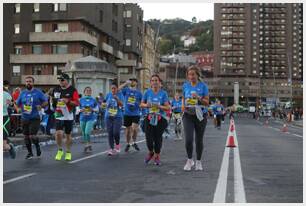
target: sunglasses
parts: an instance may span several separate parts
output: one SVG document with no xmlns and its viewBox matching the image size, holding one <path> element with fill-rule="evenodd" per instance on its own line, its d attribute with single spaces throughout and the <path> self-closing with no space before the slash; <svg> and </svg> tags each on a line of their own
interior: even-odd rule
<svg viewBox="0 0 306 206">
<path fill-rule="evenodd" d="M 59 79 L 59 81 L 63 82 L 64 81 L 66 80 L 64 79 Z"/>
</svg>

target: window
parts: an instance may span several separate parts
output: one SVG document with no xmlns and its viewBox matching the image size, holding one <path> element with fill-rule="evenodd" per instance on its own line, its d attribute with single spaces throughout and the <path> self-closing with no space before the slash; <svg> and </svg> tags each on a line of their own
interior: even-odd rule
<svg viewBox="0 0 306 206">
<path fill-rule="evenodd" d="M 130 39 L 126 39 L 126 46 L 131 46 L 131 40 Z"/>
<path fill-rule="evenodd" d="M 55 3 L 57 4 L 53 4 L 53 11 L 67 11 L 67 4 L 65 3 Z"/>
<path fill-rule="evenodd" d="M 20 3 L 16 3 L 15 6 L 15 13 L 20 13 Z"/>
<path fill-rule="evenodd" d="M 118 5 L 114 4 L 113 3 L 112 11 L 114 16 L 118 16 Z"/>
<path fill-rule="evenodd" d="M 101 9 L 99 12 L 99 21 L 102 22 L 103 22 L 103 11 Z"/>
<path fill-rule="evenodd" d="M 20 76 L 20 67 L 21 69 L 20 65 L 14 65 L 13 68 L 13 74 L 11 75 L 16 76 Z"/>
<path fill-rule="evenodd" d="M 131 27 L 133 27 L 129 24 L 126 24 L 125 27 L 125 31 L 131 31 Z"/>
<path fill-rule="evenodd" d="M 52 53 L 55 54 L 67 54 L 68 52 L 68 45 L 52 45 Z"/>
<path fill-rule="evenodd" d="M 33 45 L 32 48 L 32 53 L 35 54 L 41 54 L 42 52 L 42 46 L 40 45 Z"/>
<path fill-rule="evenodd" d="M 14 34 L 19 34 L 20 32 L 20 24 L 14 24 Z"/>
<path fill-rule="evenodd" d="M 33 11 L 35 12 L 39 12 L 39 3 L 34 3 L 34 6 Z"/>
<path fill-rule="evenodd" d="M 118 30 L 118 23 L 117 22 L 113 20 L 112 23 L 112 31 L 113 31 L 117 32 Z"/>
<path fill-rule="evenodd" d="M 35 32 L 42 32 L 42 24 L 35 24 Z"/>
<path fill-rule="evenodd" d="M 42 73 L 42 67 L 40 66 L 33 66 L 33 73 L 32 71 L 33 75 L 41 75 Z"/>
<path fill-rule="evenodd" d="M 14 48 L 14 53 L 18 55 L 19 54 L 21 54 L 22 48 L 22 46 L 18 45 L 17 44 Z"/>
<path fill-rule="evenodd" d="M 66 23 L 59 23 L 58 26 L 58 31 L 61 32 L 68 32 L 68 24 Z"/>
<path fill-rule="evenodd" d="M 125 10 L 123 15 L 125 18 L 129 18 L 132 17 L 132 11 L 131 10 L 127 10 L 126 12 Z"/>
</svg>

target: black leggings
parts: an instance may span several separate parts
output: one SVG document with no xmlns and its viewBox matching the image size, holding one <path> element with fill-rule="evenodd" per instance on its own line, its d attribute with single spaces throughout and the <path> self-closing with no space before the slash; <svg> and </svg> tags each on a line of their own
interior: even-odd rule
<svg viewBox="0 0 306 206">
<path fill-rule="evenodd" d="M 168 124 L 166 119 L 162 118 L 159 120 L 157 125 L 155 126 L 150 125 L 150 122 L 147 117 L 144 120 L 145 133 L 146 137 L 146 141 L 147 147 L 150 152 L 155 152 L 153 153 L 159 154 L 161 150 L 162 144 L 162 136 Z"/>
<path fill-rule="evenodd" d="M 217 122 L 217 127 L 221 127 L 221 125 L 222 115 L 220 114 L 221 115 L 217 114 L 216 116 Z"/>
<path fill-rule="evenodd" d="M 188 159 L 192 159 L 193 150 L 194 134 L 195 133 L 196 154 L 196 156 L 197 160 L 201 160 L 203 149 L 203 142 L 204 134 L 207 122 L 207 120 L 206 115 L 205 115 L 203 120 L 201 121 L 198 120 L 196 115 L 191 115 L 187 113 L 184 113 L 183 117 L 183 121 L 185 136 L 185 146 L 187 153 Z"/>
</svg>

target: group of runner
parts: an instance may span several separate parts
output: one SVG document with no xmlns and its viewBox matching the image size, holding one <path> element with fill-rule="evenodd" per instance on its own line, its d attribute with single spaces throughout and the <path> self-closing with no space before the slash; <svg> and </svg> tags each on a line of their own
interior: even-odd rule
<svg viewBox="0 0 306 206">
<path fill-rule="evenodd" d="M 122 123 L 125 127 L 126 144 L 123 151 L 128 152 L 132 146 L 136 151 L 140 150 L 137 144 L 137 135 L 139 127 L 140 119 L 143 119 L 143 129 L 145 133 L 146 143 L 148 151 L 144 161 L 147 164 L 152 160 L 156 166 L 161 164 L 161 152 L 163 140 L 163 135 L 169 123 L 168 111 L 172 110 L 176 121 L 180 120 L 182 121 L 185 139 L 185 147 L 187 155 L 187 160 L 183 170 L 190 171 L 195 164 L 195 170 L 203 170 L 201 161 L 203 150 L 203 141 L 207 120 L 209 101 L 208 87 L 200 78 L 200 71 L 196 66 L 192 66 L 187 69 L 186 76 L 187 80 L 184 84 L 182 90 L 182 97 L 176 94 L 174 100 L 170 103 L 167 92 L 162 88 L 162 82 L 158 74 L 153 74 L 150 79 L 151 88 L 147 89 L 143 94 L 137 87 L 137 78 L 131 78 L 123 84 L 119 85 L 114 81 L 111 85 L 111 90 L 101 102 L 92 96 L 92 90 L 89 86 L 84 89 L 81 99 L 77 90 L 69 83 L 70 79 L 69 75 L 63 73 L 58 77 L 59 85 L 54 88 L 50 94 L 50 100 L 45 96 L 42 91 L 34 87 L 35 79 L 31 76 L 25 77 L 26 87 L 19 96 L 15 104 L 21 114 L 25 144 L 28 151 L 25 159 L 33 159 L 32 143 L 35 147 L 37 157 L 41 156 L 41 151 L 37 135 L 40 125 L 41 118 L 39 111 L 49 105 L 54 112 L 55 124 L 55 137 L 58 148 L 54 160 L 61 161 L 64 155 L 67 162 L 72 160 L 71 148 L 72 144 L 72 132 L 75 115 L 74 112 L 77 106 L 80 114 L 80 124 L 84 145 L 84 152 L 92 152 L 91 136 L 95 123 L 98 117 L 99 108 L 105 108 L 105 112 L 104 119 L 108 136 L 109 149 L 106 153 L 110 156 L 115 155 L 120 152 L 121 148 L 120 141 L 120 134 Z M 3 149 L 10 151 L 12 156 L 16 155 L 13 145 L 8 140 Z M 4 99 L 5 107 L 10 101 L 11 96 L 7 93 Z M 193 147 L 195 141 L 196 158 L 194 163 L 193 156 Z M 66 136 L 65 147 L 63 145 L 63 137 Z M 220 111 L 217 107 L 215 111 Z M 6 120 L 5 114 L 3 119 Z M 7 134 L 3 139 L 7 138 Z"/>
</svg>

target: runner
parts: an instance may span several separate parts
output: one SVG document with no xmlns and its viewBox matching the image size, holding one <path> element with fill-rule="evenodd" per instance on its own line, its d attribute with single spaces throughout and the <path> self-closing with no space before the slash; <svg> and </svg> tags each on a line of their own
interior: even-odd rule
<svg viewBox="0 0 306 206">
<path fill-rule="evenodd" d="M 55 118 L 56 132 L 55 136 L 58 148 L 57 153 L 54 160 L 60 161 L 64 153 L 62 146 L 62 141 L 65 131 L 66 141 L 66 146 L 65 161 L 71 161 L 72 157 L 71 152 L 72 138 L 71 134 L 73 126 L 74 116 L 73 111 L 75 107 L 79 105 L 79 95 L 77 91 L 74 87 L 69 84 L 69 80 L 70 78 L 68 74 L 62 73 L 58 78 L 59 82 L 59 86 L 55 87 L 51 96 L 52 100 L 52 106 L 56 112 L 54 114 Z"/>
<path fill-rule="evenodd" d="M 177 140 L 181 140 L 182 138 L 182 128 L 181 124 L 182 112 L 182 101 L 179 95 L 180 94 L 175 94 L 175 98 L 173 100 L 171 104 L 172 108 L 173 115 L 175 122 L 175 128 L 176 138 Z"/>
<path fill-rule="evenodd" d="M 161 80 L 159 76 L 155 74 L 151 76 L 151 89 L 148 89 L 143 96 L 141 107 L 144 108 L 148 108 L 148 113 L 144 120 L 144 123 L 146 139 L 147 147 L 149 151 L 145 159 L 146 165 L 153 158 L 156 165 L 161 165 L 160 159 L 160 155 L 162 144 L 162 136 L 167 126 L 167 123 L 165 110 L 169 110 L 170 108 L 168 97 L 167 93 L 161 89 Z"/>
<path fill-rule="evenodd" d="M 196 156 L 196 170 L 203 170 L 201 160 L 203 149 L 203 142 L 204 134 L 207 122 L 207 108 L 203 107 L 209 105 L 208 88 L 206 84 L 200 81 L 200 73 L 198 67 L 194 66 L 190 66 L 187 71 L 187 76 L 188 82 L 184 83 L 182 90 L 183 90 L 183 95 L 182 102 L 183 104 L 182 109 L 184 112 L 183 118 L 183 122 L 185 134 L 185 145 L 188 158 L 183 170 L 190 171 L 194 163 L 192 158 L 193 154 L 193 150 L 194 134 L 195 132 Z"/>
<path fill-rule="evenodd" d="M 216 104 L 215 104 L 213 109 L 214 113 L 215 117 L 216 115 L 216 120 L 217 124 L 216 125 L 219 130 L 221 129 L 221 125 L 222 115 L 223 115 L 224 109 L 220 101 L 221 100 L 217 100 Z"/>
<path fill-rule="evenodd" d="M 11 143 L 10 143 L 8 138 L 10 129 L 10 119 L 8 113 L 8 106 L 12 104 L 12 98 L 11 96 L 5 88 L 3 88 L 3 151 L 8 151 L 11 157 L 11 158 L 15 159 L 16 155 L 16 151 L 14 145 Z"/>
<path fill-rule="evenodd" d="M 36 135 L 40 127 L 40 122 L 41 120 L 39 112 L 42 108 L 48 105 L 48 101 L 47 97 L 43 94 L 41 90 L 34 88 L 34 79 L 32 76 L 28 76 L 25 78 L 26 84 L 26 89 L 22 91 L 15 104 L 21 109 L 22 114 L 21 119 L 23 127 L 23 131 L 25 143 L 28 153 L 25 159 L 32 159 L 33 157 L 32 146 L 32 142 L 36 148 L 36 153 L 39 158 L 41 155 L 41 151 L 38 138 Z"/>
<path fill-rule="evenodd" d="M 137 85 L 138 81 L 136 77 L 133 77 L 127 81 L 123 84 L 119 86 L 119 90 L 121 90 L 124 97 L 124 126 L 126 127 L 125 131 L 126 135 L 126 142 L 127 144 L 125 148 L 125 152 L 128 152 L 131 144 L 130 143 L 131 139 L 133 139 L 133 143 L 132 145 L 136 151 L 140 150 L 137 144 L 136 143 L 137 135 L 139 127 L 140 115 L 140 105 L 142 97 L 142 96 L 141 92 L 137 89 Z"/>
<path fill-rule="evenodd" d="M 90 151 L 91 153 L 92 149 L 92 148 L 90 140 L 90 136 L 94 126 L 97 116 L 96 118 L 95 112 L 99 112 L 99 108 L 97 103 L 95 99 L 90 95 L 92 94 L 92 90 L 89 86 L 84 89 L 84 95 L 85 96 L 80 99 L 80 125 L 82 133 L 84 144 L 85 142 L 84 152 Z"/>
<path fill-rule="evenodd" d="M 105 98 L 106 107 L 105 120 L 106 128 L 107 128 L 109 144 L 110 148 L 107 155 L 111 156 L 116 154 L 120 152 L 120 134 L 122 123 L 123 116 L 122 111 L 123 104 L 124 98 L 121 92 L 118 92 L 118 87 L 117 85 L 114 81 L 111 86 L 111 92 L 108 93 Z M 115 145 L 115 150 L 114 147 L 114 143 Z"/>
</svg>

